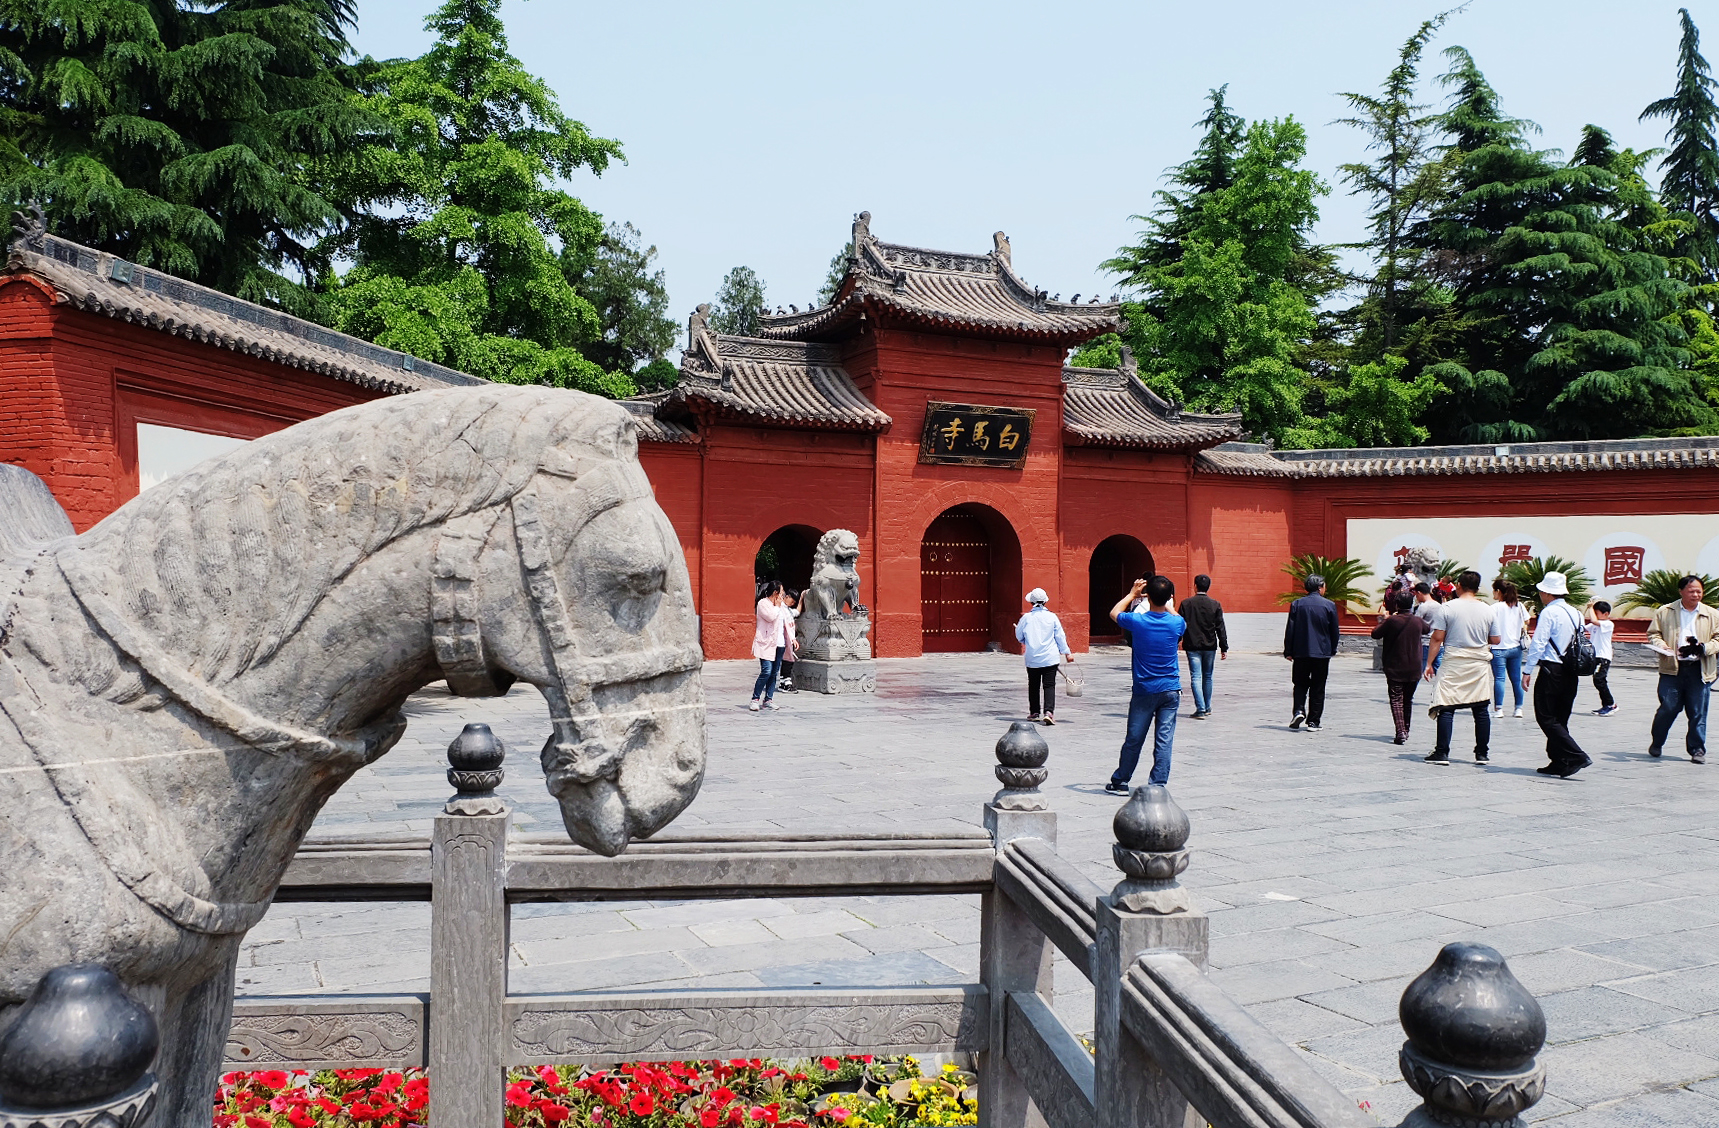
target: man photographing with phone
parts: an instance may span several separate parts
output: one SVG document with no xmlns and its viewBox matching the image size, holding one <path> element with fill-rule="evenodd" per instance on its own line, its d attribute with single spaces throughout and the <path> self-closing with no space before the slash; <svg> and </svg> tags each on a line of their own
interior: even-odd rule
<svg viewBox="0 0 1719 1128">
<path fill-rule="evenodd" d="M 1648 635 L 1650 648 L 1658 654 L 1658 706 L 1651 725 L 1650 757 L 1661 757 L 1665 741 L 1679 711 L 1687 715 L 1686 750 L 1692 763 L 1705 764 L 1705 732 L 1710 688 L 1716 676 L 1716 656 L 1719 652 L 1719 612 L 1703 603 L 1704 587 L 1701 578 L 1690 574 L 1679 581 L 1680 601 L 1663 606 L 1656 612 Z"/>
</svg>

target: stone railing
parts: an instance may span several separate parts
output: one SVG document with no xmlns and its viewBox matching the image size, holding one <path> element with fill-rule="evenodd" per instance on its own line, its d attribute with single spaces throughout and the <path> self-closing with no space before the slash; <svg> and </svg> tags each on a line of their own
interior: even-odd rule
<svg viewBox="0 0 1719 1128">
<path fill-rule="evenodd" d="M 228 1067 L 427 1066 L 433 1079 L 432 1128 L 502 1122 L 503 1072 L 509 1065 L 820 1054 L 971 1053 L 978 1057 L 980 1123 L 1000 1128 L 1179 1127 L 1201 1121 L 1219 1128 L 1358 1128 L 1375 1122 L 1207 978 L 1208 925 L 1177 878 L 1189 864 L 1189 820 L 1163 787 L 1138 788 L 1116 814 L 1114 859 L 1124 878 L 1108 893 L 1056 853 L 1056 818 L 1041 792 L 1048 750 L 1035 727 L 1017 721 L 997 745 L 1001 790 L 984 809 L 984 830 L 952 835 L 662 837 L 608 859 L 547 837 L 509 835 L 509 813 L 493 792 L 501 778 L 499 745 L 483 725 L 470 725 L 449 750 L 456 789 L 428 840 L 316 840 L 298 852 L 277 901 L 430 901 L 432 985 L 428 995 L 241 997 L 225 1050 Z M 980 982 L 959 986 L 513 994 L 507 988 L 509 908 L 527 901 L 977 893 L 982 902 Z M 1546 1033 L 1541 1010 L 1490 948 L 1454 943 L 1404 992 L 1401 1072 L 1425 1103 L 1403 1123 L 1509 1127 L 1543 1092 L 1545 1074 L 1535 1059 Z M 1053 950 L 1062 951 L 1096 988 L 1092 1053 L 1051 1008 Z"/>
</svg>

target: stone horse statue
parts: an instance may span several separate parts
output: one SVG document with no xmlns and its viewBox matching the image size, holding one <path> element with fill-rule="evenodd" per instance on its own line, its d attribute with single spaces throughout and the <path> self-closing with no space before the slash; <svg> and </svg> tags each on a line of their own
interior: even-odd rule
<svg viewBox="0 0 1719 1128">
<path fill-rule="evenodd" d="M 240 939 L 264 914 L 289 862 L 322 805 L 352 773 L 386 753 L 404 733 L 403 703 L 414 690 L 444 679 L 456 693 L 497 694 L 518 678 L 542 690 L 553 726 L 541 760 L 573 841 L 608 856 L 667 824 L 697 793 L 705 764 L 700 656 L 687 571 L 675 536 L 637 462 L 634 423 L 621 407 L 579 392 L 494 386 L 421 392 L 341 410 L 256 441 L 150 490 L 76 537 L 35 481 L 35 502 L 0 499 L 0 514 L 36 512 L 32 530 L 15 523 L 0 543 L 0 769 L 8 794 L 0 820 L 0 1029 L 50 968 L 76 963 L 104 964 L 155 1015 L 160 1027 L 161 1126 L 206 1125 L 231 1011 Z"/>
</svg>

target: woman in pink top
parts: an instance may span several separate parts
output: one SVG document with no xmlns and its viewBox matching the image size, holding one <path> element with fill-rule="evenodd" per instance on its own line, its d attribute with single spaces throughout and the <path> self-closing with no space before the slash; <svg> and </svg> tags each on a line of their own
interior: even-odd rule
<svg viewBox="0 0 1719 1128">
<path fill-rule="evenodd" d="M 777 579 L 763 582 L 756 610 L 756 625 L 752 652 L 760 661 L 761 667 L 749 706 L 750 711 L 779 708 L 773 701 L 777 678 L 785 652 L 793 645 L 792 631 L 793 615 L 785 600 L 782 585 Z"/>
</svg>

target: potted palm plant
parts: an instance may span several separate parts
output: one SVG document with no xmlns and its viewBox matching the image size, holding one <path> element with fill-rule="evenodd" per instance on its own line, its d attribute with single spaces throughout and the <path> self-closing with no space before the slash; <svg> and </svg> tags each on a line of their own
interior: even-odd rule
<svg viewBox="0 0 1719 1128">
<path fill-rule="evenodd" d="M 1357 585 L 1375 573 L 1358 559 L 1346 557 L 1330 557 L 1309 553 L 1294 556 L 1279 569 L 1292 578 L 1292 588 L 1277 597 L 1277 603 L 1286 605 L 1306 595 L 1304 580 L 1309 575 L 1318 575 L 1324 578 L 1326 585 L 1325 595 L 1342 609 L 1370 611 L 1368 593 Z"/>
</svg>

